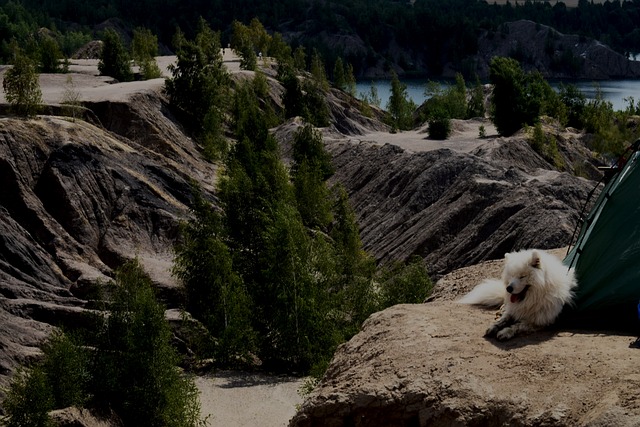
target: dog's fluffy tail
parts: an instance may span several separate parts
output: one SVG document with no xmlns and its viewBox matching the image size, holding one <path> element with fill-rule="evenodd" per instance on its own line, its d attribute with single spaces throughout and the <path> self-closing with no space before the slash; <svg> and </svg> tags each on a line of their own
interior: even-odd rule
<svg viewBox="0 0 640 427">
<path fill-rule="evenodd" d="M 482 305 L 489 307 L 500 307 L 504 302 L 506 290 L 502 281 L 497 279 L 486 279 L 478 285 L 470 292 L 460 299 L 458 302 L 464 304 Z"/>
</svg>

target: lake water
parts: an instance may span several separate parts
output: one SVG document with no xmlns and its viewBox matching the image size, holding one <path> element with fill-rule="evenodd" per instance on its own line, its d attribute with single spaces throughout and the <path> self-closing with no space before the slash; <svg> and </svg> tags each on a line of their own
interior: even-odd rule
<svg viewBox="0 0 640 427">
<path fill-rule="evenodd" d="M 612 103 L 614 110 L 625 110 L 628 104 L 625 98 L 633 98 L 636 104 L 640 103 L 640 80 L 609 80 L 596 82 L 584 81 L 574 81 L 570 82 L 580 89 L 589 99 L 593 99 L 596 94 L 596 88 L 599 88 L 604 99 Z M 390 80 L 375 80 L 371 81 L 359 81 L 356 85 L 356 91 L 358 98 L 362 98 L 362 93 L 368 94 L 372 85 L 376 87 L 381 103 L 381 108 L 386 108 L 387 103 L 390 96 Z M 427 80 L 423 79 L 410 79 L 401 81 L 407 86 L 407 94 L 418 106 L 427 99 L 424 93 L 426 86 Z M 550 84 L 556 89 L 560 83 L 555 81 Z M 442 80 L 441 85 L 449 84 Z"/>
</svg>

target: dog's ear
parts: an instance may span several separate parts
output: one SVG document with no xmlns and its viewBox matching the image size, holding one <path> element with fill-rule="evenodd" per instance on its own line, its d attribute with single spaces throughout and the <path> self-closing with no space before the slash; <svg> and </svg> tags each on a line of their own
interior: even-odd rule
<svg viewBox="0 0 640 427">
<path fill-rule="evenodd" d="M 510 255 L 510 253 L 505 253 L 504 256 L 505 259 L 508 259 Z"/>
<path fill-rule="evenodd" d="M 534 250 L 532 253 L 531 262 L 530 266 L 531 265 L 534 268 L 541 268 L 541 263 L 540 256 L 538 252 Z"/>
</svg>

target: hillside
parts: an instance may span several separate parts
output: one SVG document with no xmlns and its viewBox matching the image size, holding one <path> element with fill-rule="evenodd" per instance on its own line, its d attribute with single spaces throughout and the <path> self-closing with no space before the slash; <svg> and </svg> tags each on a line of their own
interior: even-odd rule
<svg viewBox="0 0 640 427">
<path fill-rule="evenodd" d="M 113 276 L 113 270 L 128 259 L 138 258 L 153 280 L 169 309 L 181 305 L 181 292 L 170 272 L 179 221 L 189 216 L 192 178 L 201 185 L 206 198 L 216 203 L 217 166 L 205 161 L 197 147 L 170 113 L 162 90 L 163 80 L 114 84 L 96 74 L 95 63 L 76 61 L 71 75 L 86 109 L 84 121 L 48 114 L 29 121 L 5 116 L 0 119 L 0 170 L 3 185 L 0 191 L 0 319 L 0 385 L 5 385 L 18 366 L 38 358 L 39 347 L 54 327 L 84 324 L 93 309 L 91 295 Z M 435 277 L 460 267 L 499 257 L 507 250 L 531 246 L 551 248 L 567 244 L 585 198 L 595 183 L 555 169 L 531 149 L 524 134 L 499 139 L 486 121 L 457 122 L 453 138 L 444 142 L 426 140 L 424 130 L 391 134 L 375 116 L 364 118 L 348 95 L 333 89 L 329 95 L 332 125 L 322 129 L 325 146 L 331 154 L 336 171 L 333 181 L 345 185 L 359 222 L 364 246 L 380 262 L 403 260 L 414 254 L 423 257 Z M 579 134 L 567 131 L 559 135 L 559 144 L 569 172 L 577 164 L 588 170 L 590 159 Z M 64 75 L 41 75 L 42 94 L 50 112 L 58 111 Z M 300 119 L 293 119 L 273 130 L 286 158 L 293 133 L 301 124 Z M 237 58 L 228 55 L 224 62 L 236 79 L 252 75 L 238 69 Z M 489 130 L 487 138 L 478 138 L 479 124 L 485 123 Z M 274 95 L 282 92 L 278 82 L 269 78 Z"/>
</svg>

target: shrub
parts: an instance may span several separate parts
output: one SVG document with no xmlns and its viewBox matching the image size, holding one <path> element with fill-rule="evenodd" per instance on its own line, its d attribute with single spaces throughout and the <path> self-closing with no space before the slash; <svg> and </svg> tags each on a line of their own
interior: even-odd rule
<svg viewBox="0 0 640 427">
<path fill-rule="evenodd" d="M 30 117 L 34 117 L 40 111 L 42 104 L 42 93 L 39 84 L 38 76 L 34 62 L 20 51 L 15 51 L 14 56 L 13 67 L 9 68 L 5 73 L 3 81 L 3 87 L 6 99 L 15 113 L 21 116 Z"/>
<path fill-rule="evenodd" d="M 40 62 L 40 71 L 44 73 L 56 73 L 65 72 L 69 69 L 60 63 L 63 58 L 63 55 L 57 41 L 52 37 L 44 35 L 41 38 L 38 44 L 38 51 Z"/>
<path fill-rule="evenodd" d="M 124 82 L 133 80 L 133 73 L 131 69 L 130 59 L 128 54 L 118 33 L 109 27 L 104 33 L 102 38 L 103 44 L 98 65 L 98 69 L 101 75 L 107 75 L 112 77 L 119 81 Z"/>
<path fill-rule="evenodd" d="M 161 72 L 155 59 L 158 53 L 158 46 L 157 37 L 149 30 L 145 28 L 136 28 L 133 33 L 133 38 L 131 48 L 133 61 L 140 67 L 140 72 L 144 80 L 154 79 L 161 77 Z"/>
<path fill-rule="evenodd" d="M 428 120 L 428 134 L 430 138 L 438 140 L 443 140 L 447 139 L 450 135 L 452 130 L 451 125 L 451 120 L 445 111 L 440 109 L 435 111 L 431 112 L 431 116 Z"/>
<path fill-rule="evenodd" d="M 3 405 L 8 417 L 6 427 L 52 427 L 53 423 L 48 414 L 48 412 L 54 408 L 54 402 L 52 392 L 49 386 L 45 372 L 41 367 L 37 366 L 30 370 L 20 370 L 15 376 L 12 381 Z"/>
<path fill-rule="evenodd" d="M 82 406 L 90 399 L 88 388 L 91 377 L 89 366 L 89 355 L 86 350 L 67 334 L 60 331 L 54 333 L 43 347 L 44 358 L 42 362 L 42 368 L 45 373 L 54 401 L 55 408 L 64 408 L 72 406 Z"/>
<path fill-rule="evenodd" d="M 389 267 L 381 269 L 377 276 L 380 283 L 381 304 L 382 308 L 402 303 L 422 303 L 430 293 L 432 288 L 432 283 L 421 257 L 417 256 L 413 256 L 406 264 L 402 263 L 396 263 Z"/>
<path fill-rule="evenodd" d="M 67 76 L 61 101 L 62 109 L 64 115 L 72 118 L 72 122 L 81 114 L 82 106 L 80 99 L 80 92 L 76 88 L 74 84 L 71 75 Z"/>
<path fill-rule="evenodd" d="M 219 342 L 217 348 L 211 350 L 218 361 L 226 365 L 244 361 L 248 358 L 250 352 L 255 351 L 255 334 L 251 326 L 251 305 L 240 276 L 234 271 L 231 254 L 224 240 L 222 216 L 214 210 L 212 205 L 204 200 L 199 190 L 195 188 L 192 211 L 194 219 L 183 224 L 181 228 L 181 241 L 176 247 L 176 256 L 173 273 L 185 286 L 187 301 L 187 310 L 204 324 L 211 334 L 218 338 Z"/>
<path fill-rule="evenodd" d="M 555 137 L 546 135 L 545 134 L 540 123 L 536 123 L 533 129 L 533 133 L 530 142 L 533 149 L 546 160 L 558 169 L 563 169 L 565 165 L 564 161 L 558 149 Z"/>
</svg>

